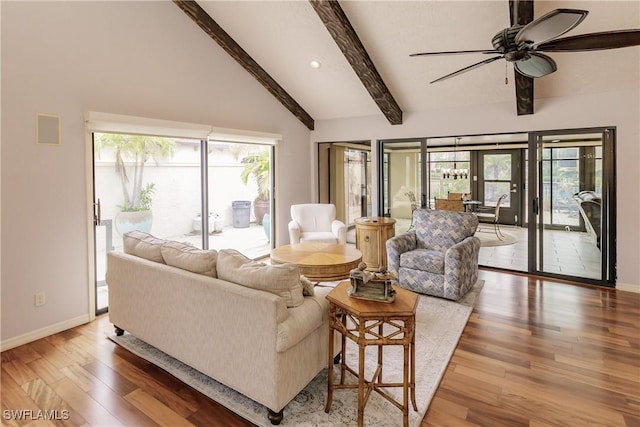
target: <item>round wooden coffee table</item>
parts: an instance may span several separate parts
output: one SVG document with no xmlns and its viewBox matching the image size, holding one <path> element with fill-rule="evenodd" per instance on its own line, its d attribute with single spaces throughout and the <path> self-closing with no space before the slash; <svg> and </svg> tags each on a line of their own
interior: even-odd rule
<svg viewBox="0 0 640 427">
<path fill-rule="evenodd" d="M 348 278 L 350 271 L 358 266 L 362 259 L 362 253 L 351 246 L 325 243 L 304 242 L 302 243 L 281 246 L 272 250 L 270 256 L 272 264 L 294 263 L 298 265 L 302 274 L 312 281 L 333 281 Z"/>
</svg>

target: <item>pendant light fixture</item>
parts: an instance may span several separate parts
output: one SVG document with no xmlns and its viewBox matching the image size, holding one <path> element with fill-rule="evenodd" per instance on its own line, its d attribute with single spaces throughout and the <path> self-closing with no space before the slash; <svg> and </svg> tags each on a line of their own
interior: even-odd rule
<svg viewBox="0 0 640 427">
<path fill-rule="evenodd" d="M 460 140 L 461 140 L 460 136 L 455 138 L 454 155 L 454 163 L 453 172 L 449 169 L 444 169 L 442 177 L 445 179 L 453 178 L 455 180 L 459 178 L 462 179 L 468 179 L 468 171 L 465 169 L 457 169 L 457 148 Z"/>
</svg>

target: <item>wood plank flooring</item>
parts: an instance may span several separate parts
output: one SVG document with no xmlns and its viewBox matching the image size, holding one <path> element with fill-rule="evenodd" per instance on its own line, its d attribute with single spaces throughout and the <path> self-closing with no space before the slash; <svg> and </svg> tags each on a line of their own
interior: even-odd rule
<svg viewBox="0 0 640 427">
<path fill-rule="evenodd" d="M 498 272 L 481 270 L 485 286 L 421 426 L 640 426 L 640 295 Z M 117 346 L 105 337 L 113 333 L 108 317 L 102 316 L 94 322 L 0 353 L 2 362 L 0 396 L 2 425 L 11 426 L 208 426 L 248 426 L 252 425 L 158 368 Z M 56 419 L 45 421 L 46 414 Z"/>
</svg>

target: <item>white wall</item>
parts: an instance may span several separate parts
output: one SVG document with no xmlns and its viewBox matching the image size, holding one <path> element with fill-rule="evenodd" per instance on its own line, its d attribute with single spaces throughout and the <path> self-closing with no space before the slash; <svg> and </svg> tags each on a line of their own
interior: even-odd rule
<svg viewBox="0 0 640 427">
<path fill-rule="evenodd" d="M 308 130 L 170 1 L 160 2 L 2 2 L 2 146 L 1 187 L 2 203 L 1 340 L 4 348 L 86 321 L 89 317 L 88 276 L 88 206 L 85 184 L 88 172 L 85 168 L 87 153 L 83 117 L 90 110 L 281 134 L 283 139 L 277 150 L 276 194 L 277 241 L 287 241 L 288 208 L 292 203 L 311 201 L 311 172 L 305 159 L 311 159 Z M 59 114 L 62 128 L 62 144 L 58 146 L 35 145 L 35 113 Z M 34 292 L 46 292 L 46 305 L 34 308 Z"/>
<path fill-rule="evenodd" d="M 312 141 L 319 142 L 371 139 L 406 138 L 482 134 L 608 126 L 615 126 L 617 130 L 617 224 L 618 288 L 640 292 L 640 195 L 637 190 L 640 185 L 640 90 L 638 85 L 631 90 L 620 92 L 593 94 L 575 97 L 536 99 L 535 115 L 517 117 L 514 103 L 485 105 L 481 106 L 406 114 L 403 126 L 391 126 L 382 115 L 350 119 L 318 121 L 311 136 Z M 628 71 L 639 75 L 640 61 L 635 61 L 636 69 Z M 626 53 L 639 56 L 637 49 Z"/>
</svg>

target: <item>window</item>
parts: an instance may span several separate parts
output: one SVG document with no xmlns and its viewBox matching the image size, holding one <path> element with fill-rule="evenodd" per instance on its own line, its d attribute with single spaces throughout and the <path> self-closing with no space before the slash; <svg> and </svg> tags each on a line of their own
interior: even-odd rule
<svg viewBox="0 0 640 427">
<path fill-rule="evenodd" d="M 483 162 L 484 201 L 483 202 L 485 206 L 496 206 L 498 200 L 502 195 L 507 194 L 507 198 L 502 201 L 501 207 L 510 207 L 511 204 L 510 195 L 512 176 L 512 154 L 485 154 Z"/>
<path fill-rule="evenodd" d="M 470 170 L 470 151 L 452 151 L 450 152 L 433 152 L 429 153 L 430 164 L 429 168 L 431 197 L 436 198 L 447 198 L 449 192 L 462 193 L 471 193 L 470 181 L 469 178 L 461 178 L 453 173 L 465 170 L 468 174 Z M 443 175 L 447 169 L 450 174 L 447 179 Z"/>
</svg>

